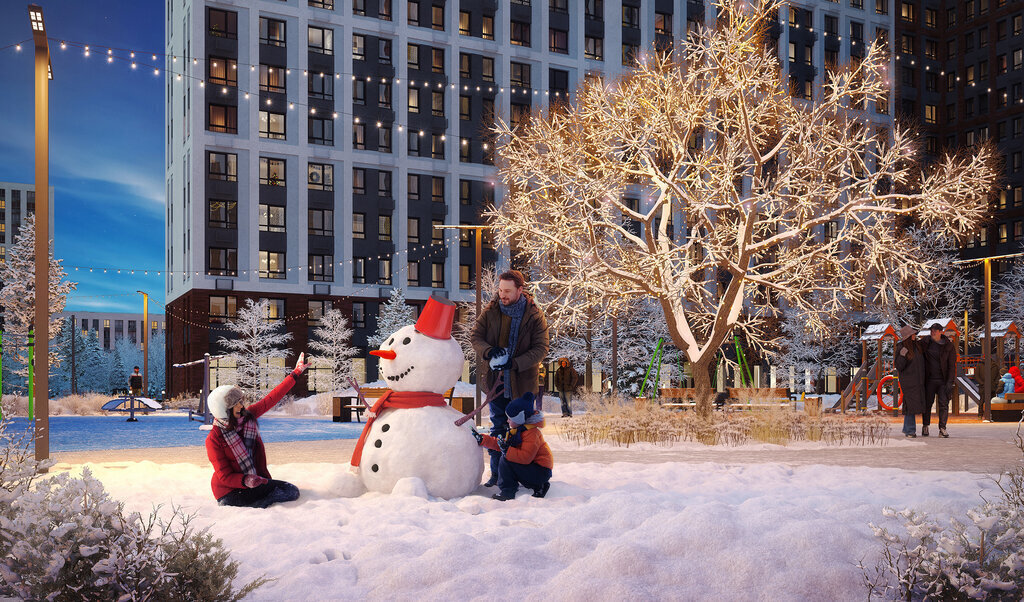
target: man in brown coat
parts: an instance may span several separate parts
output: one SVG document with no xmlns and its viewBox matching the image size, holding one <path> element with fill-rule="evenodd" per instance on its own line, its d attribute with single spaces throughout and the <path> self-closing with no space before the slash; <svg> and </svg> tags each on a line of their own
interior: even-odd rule
<svg viewBox="0 0 1024 602">
<path fill-rule="evenodd" d="M 508 428 L 505 410 L 509 402 L 528 392 L 537 395 L 539 366 L 549 349 L 548 327 L 544 315 L 529 295 L 524 293 L 525 277 L 517 269 L 500 274 L 497 295 L 478 316 L 471 335 L 471 343 L 477 354 L 478 375 L 481 368 L 485 369 L 484 382 L 489 390 L 496 379 L 502 379 L 502 384 L 490 404 L 491 436 L 502 437 Z M 485 486 L 493 486 L 497 481 L 500 452 L 489 451 L 491 474 Z"/>
<path fill-rule="evenodd" d="M 554 388 L 558 392 L 561 399 L 561 409 L 563 417 L 572 417 L 571 400 L 572 395 L 578 386 L 579 380 L 579 375 L 575 370 L 571 361 L 565 357 L 559 358 L 559 368 L 556 370 L 554 378 Z"/>
</svg>

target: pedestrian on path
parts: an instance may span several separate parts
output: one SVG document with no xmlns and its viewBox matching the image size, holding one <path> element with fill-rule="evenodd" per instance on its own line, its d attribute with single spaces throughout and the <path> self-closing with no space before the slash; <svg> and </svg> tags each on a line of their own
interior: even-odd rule
<svg viewBox="0 0 1024 602">
<path fill-rule="evenodd" d="M 930 326 L 930 335 L 923 345 L 926 378 L 925 393 L 925 406 L 922 415 L 922 436 L 929 436 L 929 429 L 932 405 L 937 406 L 940 436 L 944 438 L 949 437 L 946 427 L 955 374 L 956 351 L 952 342 L 943 332 L 943 326 L 937 322 Z"/>
<path fill-rule="evenodd" d="M 559 358 L 559 365 L 554 377 L 554 387 L 558 393 L 561 399 L 561 407 L 562 417 L 572 417 L 572 408 L 571 404 L 572 396 L 578 387 L 580 378 L 578 373 L 574 368 L 571 360 L 565 357 Z"/>
<path fill-rule="evenodd" d="M 244 393 L 235 385 L 222 385 L 209 393 L 208 406 L 215 422 L 206 440 L 207 455 L 214 469 L 211 486 L 219 505 L 265 508 L 275 503 L 293 501 L 299 497 L 299 490 L 293 484 L 273 479 L 267 467 L 265 448 L 259 432 L 258 418 L 276 405 L 294 385 L 297 378 L 311 365 L 304 362 L 304 354 L 300 354 L 294 370 L 264 398 L 246 408 L 244 404 Z"/>
<path fill-rule="evenodd" d="M 909 438 L 916 438 L 916 414 L 921 414 L 925 409 L 925 363 L 920 343 L 917 339 L 916 330 L 911 326 L 904 326 L 900 332 L 900 340 L 895 346 L 895 365 L 901 389 L 903 401 L 902 407 L 904 415 L 903 434 Z"/>
<path fill-rule="evenodd" d="M 133 372 L 129 377 L 129 381 L 131 396 L 132 399 L 142 396 L 143 378 L 139 371 L 140 370 L 139 366 L 135 366 Z"/>
</svg>

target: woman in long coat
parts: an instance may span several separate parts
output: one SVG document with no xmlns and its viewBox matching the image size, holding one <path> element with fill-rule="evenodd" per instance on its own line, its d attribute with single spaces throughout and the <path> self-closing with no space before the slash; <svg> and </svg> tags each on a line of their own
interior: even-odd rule
<svg viewBox="0 0 1024 602">
<path fill-rule="evenodd" d="M 925 360 L 921 344 L 917 339 L 916 330 L 910 326 L 904 326 L 900 332 L 901 339 L 895 346 L 895 365 L 902 393 L 904 421 L 903 432 L 907 438 L 916 438 L 916 422 L 915 415 L 922 414 L 925 408 Z"/>
</svg>

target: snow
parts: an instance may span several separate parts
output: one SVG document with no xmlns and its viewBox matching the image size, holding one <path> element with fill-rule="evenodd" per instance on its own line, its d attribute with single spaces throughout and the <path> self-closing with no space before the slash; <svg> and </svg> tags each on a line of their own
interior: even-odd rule
<svg viewBox="0 0 1024 602">
<path fill-rule="evenodd" d="M 254 593 L 252 600 L 313 599 L 548 599 L 571 600 L 682 599 L 861 600 L 866 596 L 857 562 L 871 566 L 881 550 L 867 523 L 896 527 L 898 520 L 881 516 L 882 506 L 919 508 L 941 519 L 961 515 L 978 502 L 979 489 L 993 494 L 994 486 L 983 474 L 814 465 L 793 467 L 775 463 L 747 465 L 667 463 L 556 464 L 549 497 L 539 500 L 524 494 L 507 503 L 488 499 L 491 489 L 478 488 L 473 495 L 447 501 L 428 497 L 413 479 L 399 483 L 396 494 L 367 493 L 355 498 L 346 464 L 271 464 L 272 475 L 295 483 L 303 493 L 299 500 L 264 510 L 218 507 L 209 490 L 210 467 L 188 464 L 120 463 L 89 466 L 116 499 L 124 500 L 128 511 L 148 512 L 154 504 L 180 505 L 226 544 L 241 565 L 238 584 L 263 574 L 277 579 Z"/>
</svg>

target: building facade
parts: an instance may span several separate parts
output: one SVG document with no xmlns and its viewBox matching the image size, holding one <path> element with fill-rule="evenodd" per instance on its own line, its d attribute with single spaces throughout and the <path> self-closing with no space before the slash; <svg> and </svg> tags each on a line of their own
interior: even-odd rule
<svg viewBox="0 0 1024 602">
<path fill-rule="evenodd" d="M 269 299 L 272 319 L 282 319 L 293 338 L 292 350 L 303 351 L 322 311 L 333 306 L 351 314 L 358 347 L 375 331 L 378 307 L 399 286 L 413 303 L 422 303 L 433 290 L 468 302 L 475 267 L 471 232 L 434 228 L 446 224 L 479 224 L 481 212 L 504 195 L 496 174 L 489 125 L 496 116 L 515 123 L 554 100 L 566 98 L 589 76 L 614 77 L 632 66 L 642 52 L 655 46 L 670 47 L 701 25 L 714 25 L 714 5 L 692 0 L 486 0 L 450 2 L 443 0 L 166 0 L 167 311 L 168 365 L 216 353 L 225 324 L 247 300 Z M 810 95 L 821 83 L 826 62 L 858 55 L 870 35 L 881 29 L 891 31 L 891 11 L 822 1 L 806 3 L 782 16 L 775 32 L 784 66 L 800 93 Z M 172 396 L 202 377 L 177 368 L 168 377 Z M 483 264 L 501 261 L 485 236 Z M 878 118 L 891 125 L 888 107 L 879 107 Z"/>
<path fill-rule="evenodd" d="M 35 198 L 34 185 L 4 182 L 0 182 L 0 262 L 5 261 L 16 236 L 20 229 L 23 217 L 35 213 Z M 54 194 L 53 187 L 49 187 L 49 206 L 53 207 Z M 52 209 L 49 214 L 49 228 L 52 238 L 53 226 L 53 213 Z"/>
<path fill-rule="evenodd" d="M 140 313 L 122 313 L 102 312 L 66 311 L 55 314 L 55 318 L 62 320 L 71 318 L 83 338 L 89 336 L 90 331 L 95 331 L 104 349 L 112 349 L 117 339 L 126 338 L 141 349 L 143 341 L 142 337 L 145 326 L 144 316 Z M 166 322 L 164 314 L 151 314 L 147 315 L 149 320 L 149 335 L 150 339 L 159 333 L 166 332 Z"/>
</svg>

